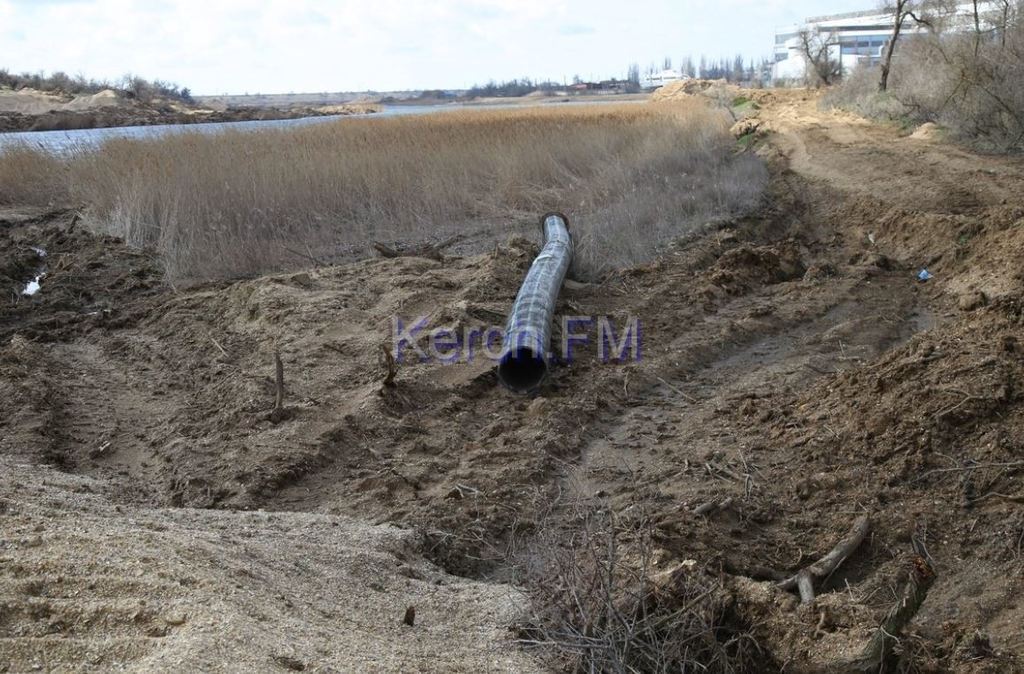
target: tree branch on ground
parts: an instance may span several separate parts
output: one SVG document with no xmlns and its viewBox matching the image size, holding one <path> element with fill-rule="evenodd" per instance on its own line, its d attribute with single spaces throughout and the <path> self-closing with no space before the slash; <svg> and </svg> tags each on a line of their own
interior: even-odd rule
<svg viewBox="0 0 1024 674">
<path fill-rule="evenodd" d="M 828 577 L 858 548 L 870 529 L 870 518 L 867 514 L 858 518 L 848 534 L 826 555 L 817 562 L 802 569 L 793 576 L 777 584 L 781 589 L 789 590 L 798 589 L 802 603 L 809 603 L 814 600 L 814 584 Z"/>
</svg>

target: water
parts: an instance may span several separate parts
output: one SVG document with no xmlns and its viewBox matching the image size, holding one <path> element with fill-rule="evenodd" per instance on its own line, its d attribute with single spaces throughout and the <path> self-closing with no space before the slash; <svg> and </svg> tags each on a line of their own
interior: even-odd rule
<svg viewBox="0 0 1024 674">
<path fill-rule="evenodd" d="M 59 131 L 40 131 L 0 133 L 0 150 L 8 146 L 23 144 L 59 154 L 66 154 L 78 150 L 94 149 L 109 139 L 130 138 L 134 139 L 155 138 L 173 134 L 192 133 L 212 134 L 228 130 L 256 130 L 270 128 L 286 128 L 331 122 L 341 119 L 367 117 L 362 115 L 309 117 L 296 119 L 139 126 Z M 439 105 L 414 105 L 382 106 L 381 111 L 368 116 L 374 118 L 430 114 L 461 109 L 523 108 L 530 106 L 516 103 L 478 106 L 451 103 Z M 612 103 L 616 100 L 587 100 L 567 104 Z M 538 101 L 538 105 L 549 105 Z"/>
<path fill-rule="evenodd" d="M 31 296 L 36 294 L 41 288 L 41 282 L 46 273 L 46 269 L 44 261 L 47 254 L 44 248 L 32 246 L 32 250 L 36 253 L 40 260 L 40 262 L 33 280 L 27 283 L 21 294 L 25 296 Z"/>
<path fill-rule="evenodd" d="M 23 144 L 59 154 L 65 154 L 77 150 L 86 150 L 96 148 L 107 140 L 125 138 L 137 139 L 162 137 L 167 135 L 187 133 L 218 133 L 229 129 L 244 130 L 255 130 L 263 128 L 280 128 L 301 126 L 332 121 L 340 116 L 323 116 L 285 120 L 272 120 L 141 126 L 136 126 L 58 131 L 40 131 L 0 133 L 0 150 L 8 146 Z"/>
</svg>

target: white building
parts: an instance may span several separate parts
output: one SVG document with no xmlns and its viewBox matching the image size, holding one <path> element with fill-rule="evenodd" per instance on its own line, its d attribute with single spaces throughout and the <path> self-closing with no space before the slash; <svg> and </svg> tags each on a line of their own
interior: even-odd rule
<svg viewBox="0 0 1024 674">
<path fill-rule="evenodd" d="M 672 69 L 666 69 L 659 72 L 648 73 L 642 80 L 641 83 L 644 88 L 657 88 L 669 83 L 677 81 L 691 79 L 679 71 Z"/>
<path fill-rule="evenodd" d="M 774 51 L 773 80 L 802 80 L 806 72 L 806 60 L 802 50 L 801 34 L 806 31 L 816 40 L 821 39 L 827 43 L 831 58 L 841 63 L 844 72 L 848 72 L 859 65 L 876 65 L 881 61 L 886 46 L 894 31 L 895 20 L 892 14 L 883 13 L 877 10 L 872 10 L 808 18 L 803 25 L 788 26 L 777 30 Z M 958 5 L 955 16 L 947 18 L 947 27 L 954 30 L 972 25 L 968 18 L 973 10 L 973 2 Z M 912 35 L 927 30 L 908 18 L 904 23 L 901 34 Z M 982 13 L 987 15 L 994 9 L 995 3 L 986 1 L 978 3 Z"/>
</svg>

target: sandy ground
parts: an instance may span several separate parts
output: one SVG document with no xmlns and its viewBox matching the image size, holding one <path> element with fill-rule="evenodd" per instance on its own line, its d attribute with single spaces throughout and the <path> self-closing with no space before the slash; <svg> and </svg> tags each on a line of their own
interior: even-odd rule
<svg viewBox="0 0 1024 674">
<path fill-rule="evenodd" d="M 379 110 L 377 106 L 366 104 L 342 104 L 282 107 L 278 108 L 252 106 L 241 109 L 211 109 L 196 105 L 188 105 L 179 100 L 154 99 L 148 102 L 129 99 L 110 89 L 91 94 L 67 95 L 30 89 L 13 90 L 0 88 L 0 132 L 86 129 L 128 126 L 284 119 L 328 115 L 370 114 Z"/>
<path fill-rule="evenodd" d="M 40 670 L 231 671 L 305 670 L 310 671 L 531 671 L 537 668 L 527 655 L 509 646 L 506 627 L 521 611 L 522 597 L 508 587 L 455 578 L 422 561 L 414 534 L 386 526 L 373 526 L 347 517 L 312 514 L 133 508 L 112 505 L 102 494 L 105 486 L 92 479 L 4 461 L 0 483 L 3 535 L 0 562 L 0 669 L 11 672 Z M 415 607 L 414 626 L 403 623 L 407 608 Z"/>
<path fill-rule="evenodd" d="M 733 594 L 732 616 L 762 647 L 761 671 L 824 671 L 858 651 L 893 604 L 912 551 L 925 552 L 939 577 L 899 646 L 918 671 L 1009 671 L 1020 670 L 1024 523 L 1024 428 L 1019 381 L 1024 373 L 1021 255 L 1024 243 L 1024 164 L 1018 159 L 978 156 L 922 133 L 918 138 L 844 114 L 821 111 L 809 93 L 758 92 L 759 151 L 774 176 L 763 210 L 745 219 L 716 225 L 681 241 L 659 260 L 594 284 L 572 283 L 560 300 L 559 313 L 641 318 L 643 360 L 604 364 L 590 351 L 555 374 L 538 399 L 519 398 L 499 389 L 488 364 L 400 364 L 395 387 L 385 387 L 378 354 L 394 315 L 462 328 L 500 323 L 537 246 L 517 238 L 473 258 L 376 260 L 176 292 L 164 285 L 151 258 L 72 228 L 73 213 L 10 209 L 0 216 L 0 279 L 16 291 L 39 263 L 29 245 L 48 250 L 42 290 L 30 299 L 11 295 L 0 316 L 0 455 L 2 462 L 0 661 L 11 670 L 216 667 L 350 670 L 370 663 L 389 671 L 524 670 L 540 667 L 539 654 L 516 649 L 511 626 L 528 606 L 515 586 L 517 553 L 546 529 L 574 526 L 557 518 L 563 504 L 595 503 L 626 518 L 642 508 L 652 522 L 661 565 L 695 559 Z M 863 513 L 870 515 L 870 535 L 804 606 L 770 581 L 823 556 Z M 284 364 L 286 414 L 272 419 L 274 349 Z M 729 497 L 728 506 L 697 515 L 693 508 Z M 400 625 L 409 604 L 417 604 L 416 627 Z"/>
</svg>

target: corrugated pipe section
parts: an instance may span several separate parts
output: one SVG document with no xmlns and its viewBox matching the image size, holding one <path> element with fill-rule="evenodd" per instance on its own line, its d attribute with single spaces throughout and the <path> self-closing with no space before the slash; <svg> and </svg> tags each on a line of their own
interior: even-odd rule
<svg viewBox="0 0 1024 674">
<path fill-rule="evenodd" d="M 532 265 L 521 287 L 508 318 L 505 332 L 503 354 L 498 366 L 498 377 L 505 386 L 518 393 L 529 393 L 537 390 L 547 374 L 550 360 L 549 347 L 553 319 L 557 298 L 572 260 L 573 244 L 568 229 L 568 219 L 562 213 L 549 213 L 540 218 L 544 236 L 544 246 Z"/>
</svg>

